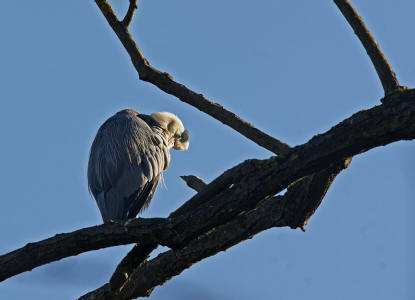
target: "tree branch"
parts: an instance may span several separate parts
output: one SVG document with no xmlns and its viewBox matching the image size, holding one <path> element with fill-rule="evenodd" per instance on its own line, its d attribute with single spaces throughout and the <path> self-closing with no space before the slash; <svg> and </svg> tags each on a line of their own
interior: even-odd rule
<svg viewBox="0 0 415 300">
<path fill-rule="evenodd" d="M 165 219 L 134 219 L 126 228 L 118 224 L 108 224 L 84 229 L 68 234 L 62 234 L 40 242 L 31 244 L 0 257 L 0 281 L 43 264 L 86 251 L 127 243 L 139 242 L 144 243 L 158 243 L 176 249 L 183 247 L 186 243 L 207 231 L 229 221 L 242 212 L 253 209 L 261 201 L 279 192 L 292 183 L 303 177 L 329 167 L 332 162 L 341 161 L 375 147 L 401 140 L 415 139 L 415 89 L 399 91 L 389 96 L 384 104 L 357 113 L 337 125 L 324 134 L 318 135 L 305 144 L 295 147 L 286 157 L 274 157 L 264 160 L 249 160 L 232 169 L 239 172 L 233 178 L 238 178 L 238 182 L 233 182 L 231 186 L 212 197 L 209 193 L 209 186 L 186 203 L 186 207 L 193 207 L 192 202 L 200 200 L 197 195 L 206 193 L 205 202 L 187 214 Z"/>
<path fill-rule="evenodd" d="M 310 202 L 309 193 L 304 193 L 305 185 L 311 187 L 316 184 L 321 187 L 320 182 L 311 180 L 307 177 L 289 188 L 284 196 L 277 196 L 260 203 L 257 208 L 239 215 L 226 224 L 219 226 L 195 239 L 183 248 L 177 251 L 171 250 L 161 254 L 154 259 L 139 266 L 126 281 L 124 285 L 117 291 L 108 291 L 108 285 L 104 286 L 83 296 L 78 300 L 102 299 L 100 300 L 129 299 L 140 297 L 149 296 L 155 287 L 164 283 L 172 277 L 177 275 L 193 264 L 204 258 L 225 250 L 242 241 L 250 238 L 261 231 L 274 227 L 293 226 L 292 215 L 301 218 L 302 212 L 297 210 L 302 208 L 304 203 Z M 324 176 L 330 170 L 331 174 L 337 174 L 348 165 L 337 163 L 324 170 L 320 176 Z M 308 203 L 309 212 L 313 213 L 321 201 L 313 204 Z M 326 190 L 319 189 L 319 195 L 313 195 L 322 200 Z M 298 206 L 289 205 L 296 202 Z M 304 218 L 301 223 L 305 222 Z"/>
<path fill-rule="evenodd" d="M 184 176 L 180 176 L 186 183 L 188 186 L 198 192 L 203 191 L 201 190 L 207 186 L 207 185 L 203 180 L 198 177 L 194 175 L 187 175 L 189 176 L 182 175 Z"/>
<path fill-rule="evenodd" d="M 111 27 L 119 38 L 131 58 L 133 64 L 138 73 L 141 80 L 152 83 L 163 91 L 174 96 L 200 110 L 232 128 L 257 144 L 266 149 L 276 154 L 284 154 L 289 151 L 290 146 L 261 131 L 232 112 L 227 110 L 219 104 L 210 101 L 203 95 L 195 92 L 189 89 L 184 85 L 174 81 L 171 75 L 160 71 L 151 66 L 149 62 L 144 57 L 139 48 L 133 39 L 128 29 L 119 22 L 114 12 L 109 4 L 106 0 L 95 0 L 95 1 Z"/>
<path fill-rule="evenodd" d="M 142 240 L 147 242 L 157 240 L 157 232 L 163 232 L 165 227 L 166 219 L 155 218 L 153 219 L 136 219 L 128 230 L 123 225 L 118 223 L 106 224 L 86 228 L 75 231 L 71 233 L 58 234 L 53 237 L 34 243 L 29 243 L 25 246 L 21 248 L 4 255 L 0 256 L 0 281 L 25 271 L 29 271 L 38 266 L 58 260 L 67 257 L 90 251 L 112 246 L 128 244 L 138 242 Z"/>
<path fill-rule="evenodd" d="M 395 74 L 375 40 L 361 18 L 348 0 L 334 0 L 334 2 L 340 10 L 362 43 L 374 66 L 381 82 L 386 95 L 387 95 L 397 90 L 400 86 Z"/>
<path fill-rule="evenodd" d="M 143 245 L 139 244 L 135 245 L 123 259 L 119 264 L 111 277 L 109 282 L 110 286 L 113 291 L 117 290 L 123 286 L 126 281 L 131 275 L 133 271 L 143 263 L 144 263 L 153 250 L 155 250 L 158 244 L 155 243 L 151 244 Z M 180 176 L 187 184 L 190 187 L 199 192 L 204 188 L 206 188 L 207 184 L 203 180 L 198 177 L 193 175 L 187 176 Z"/>
<path fill-rule="evenodd" d="M 126 28 L 128 28 L 136 11 L 138 7 L 137 2 L 138 4 L 138 0 L 129 0 L 130 2 L 128 10 L 122 22 L 122 25 Z"/>
</svg>

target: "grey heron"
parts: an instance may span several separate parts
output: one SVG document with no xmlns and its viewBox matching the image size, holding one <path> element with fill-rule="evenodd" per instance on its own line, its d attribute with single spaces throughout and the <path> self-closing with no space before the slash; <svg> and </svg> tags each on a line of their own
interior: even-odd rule
<svg viewBox="0 0 415 300">
<path fill-rule="evenodd" d="M 97 203 L 104 222 L 115 221 L 125 221 L 135 217 L 149 205 L 161 176 L 162 172 L 168 168 L 170 160 L 170 149 L 187 150 L 189 145 L 189 133 L 184 127 L 180 119 L 174 114 L 167 112 L 159 112 L 149 115 L 141 114 L 131 109 L 125 109 L 117 113 L 104 122 L 99 129 L 91 147 L 88 165 L 88 186 Z"/>
</svg>

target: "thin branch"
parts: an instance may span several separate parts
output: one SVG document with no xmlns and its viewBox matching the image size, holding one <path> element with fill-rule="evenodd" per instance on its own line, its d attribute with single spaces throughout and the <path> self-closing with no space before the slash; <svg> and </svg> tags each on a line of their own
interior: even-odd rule
<svg viewBox="0 0 415 300">
<path fill-rule="evenodd" d="M 234 168 L 245 175 L 230 187 L 211 198 L 205 199 L 205 203 L 185 215 L 164 219 L 134 219 L 126 228 L 118 224 L 110 224 L 79 230 L 71 234 L 59 235 L 41 242 L 30 244 L 16 251 L 0 256 L 0 281 L 43 264 L 86 251 L 122 244 L 124 239 L 130 239 L 129 242 L 158 243 L 176 249 L 183 247 L 188 242 L 208 230 L 230 221 L 241 212 L 253 209 L 262 200 L 281 191 L 292 183 L 303 177 L 329 167 L 332 162 L 341 161 L 375 147 L 401 140 L 410 140 L 415 138 L 415 89 L 395 93 L 387 98 L 385 104 L 357 113 L 334 127 L 324 134 L 317 135 L 305 144 L 295 147 L 286 157 L 274 157 L 264 160 L 249 160 Z M 198 200 L 196 196 L 189 200 L 189 207 L 193 207 L 191 203 L 194 199 Z M 202 192 L 209 191 L 209 184 Z"/>
<path fill-rule="evenodd" d="M 381 82 L 386 95 L 387 95 L 397 90 L 400 86 L 395 74 L 375 40 L 361 18 L 348 0 L 334 0 L 334 2 L 340 10 L 362 43 L 374 66 Z"/>
<path fill-rule="evenodd" d="M 138 7 L 138 0 L 130 0 L 130 2 L 128 10 L 123 20 L 122 21 L 122 25 L 126 28 L 128 28 L 131 22 Z"/>
<path fill-rule="evenodd" d="M 143 245 L 139 244 L 135 245 L 116 267 L 116 269 L 111 277 L 109 282 L 111 290 L 114 291 L 120 289 L 124 285 L 126 281 L 131 275 L 135 269 L 145 262 L 151 253 L 153 251 L 157 248 L 158 244 L 156 243 Z"/>
<path fill-rule="evenodd" d="M 119 38 L 131 58 L 132 62 L 138 73 L 141 80 L 149 82 L 153 84 L 165 92 L 177 97 L 182 101 L 191 105 L 218 120 L 232 128 L 260 146 L 276 154 L 285 154 L 290 150 L 290 146 L 261 131 L 232 112 L 227 110 L 219 104 L 210 101 L 206 97 L 191 90 L 184 85 L 174 81 L 171 75 L 160 71 L 151 66 L 149 62 L 144 57 L 139 48 L 131 36 L 129 31 L 117 18 L 109 3 L 105 0 L 95 0 L 95 1 L 111 27 Z"/>
</svg>

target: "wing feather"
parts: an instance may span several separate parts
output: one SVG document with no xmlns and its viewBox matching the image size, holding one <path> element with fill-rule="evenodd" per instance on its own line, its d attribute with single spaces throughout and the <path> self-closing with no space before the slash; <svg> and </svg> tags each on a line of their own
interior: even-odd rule
<svg viewBox="0 0 415 300">
<path fill-rule="evenodd" d="M 161 130 L 154 126 L 150 126 L 133 110 L 124 110 L 109 118 L 99 129 L 91 148 L 88 166 L 88 181 L 90 190 L 97 202 L 104 222 L 112 220 L 121 221 L 134 217 L 149 204 L 159 181 L 161 172 L 169 166 L 170 155 L 166 138 Z"/>
</svg>

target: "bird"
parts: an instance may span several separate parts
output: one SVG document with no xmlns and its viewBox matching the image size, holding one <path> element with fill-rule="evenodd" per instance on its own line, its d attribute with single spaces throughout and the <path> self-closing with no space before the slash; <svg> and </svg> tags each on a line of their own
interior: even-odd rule
<svg viewBox="0 0 415 300">
<path fill-rule="evenodd" d="M 150 115 L 142 114 L 133 109 L 125 109 L 118 112 L 105 121 L 98 130 L 91 147 L 89 156 L 87 176 L 89 189 L 96 201 L 104 223 L 111 222 L 125 222 L 136 217 L 141 212 L 147 208 L 159 182 L 163 171 L 167 169 L 170 163 L 170 149 L 187 150 L 189 146 L 189 131 L 185 129 L 181 120 L 171 112 L 157 112 Z"/>
</svg>

